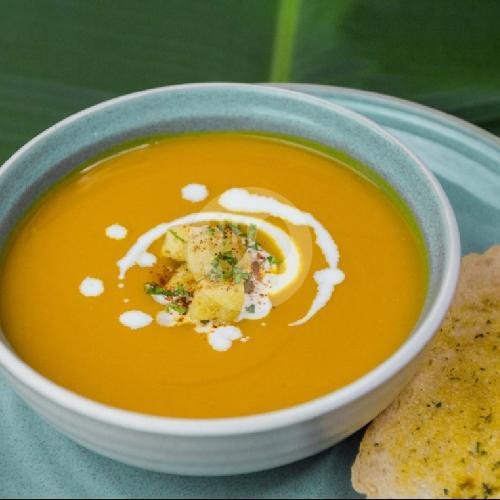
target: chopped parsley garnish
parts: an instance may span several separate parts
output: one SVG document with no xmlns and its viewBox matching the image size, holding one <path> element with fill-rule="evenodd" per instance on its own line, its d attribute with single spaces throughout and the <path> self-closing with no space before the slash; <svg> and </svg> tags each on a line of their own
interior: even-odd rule
<svg viewBox="0 0 500 500">
<path fill-rule="evenodd" d="M 250 224 L 248 227 L 248 231 L 246 237 L 246 244 L 247 248 L 250 248 L 255 250 L 259 250 L 260 246 L 257 242 L 256 240 L 257 234 L 257 226 L 254 224 Z"/>
<path fill-rule="evenodd" d="M 234 267 L 233 268 L 233 279 L 236 284 L 240 284 L 239 283 L 248 281 L 250 278 L 250 273 L 248 272 L 243 271 L 240 267 L 236 266 Z"/>
<path fill-rule="evenodd" d="M 208 278 L 212 281 L 219 281 L 223 278 L 223 274 L 219 267 L 218 262 L 216 265 L 215 260 L 212 262 L 212 266 L 211 269 L 208 274 Z"/>
<path fill-rule="evenodd" d="M 210 236 L 214 236 L 215 234 L 215 228 L 214 228 L 210 226 L 207 228 L 207 232 L 208 232 Z"/>
<path fill-rule="evenodd" d="M 187 305 L 191 299 L 189 292 L 181 285 L 174 289 L 167 289 L 153 282 L 153 283 L 145 283 L 145 292 L 149 295 L 158 295 L 170 298 L 171 300 L 166 307 L 167 311 L 173 310 L 182 315 L 185 315 L 188 311 Z"/>
<path fill-rule="evenodd" d="M 242 270 L 238 265 L 238 260 L 232 251 L 227 251 L 218 253 L 211 263 L 211 268 L 208 274 L 208 278 L 212 281 L 232 281 L 237 284 L 250 279 L 250 273 Z"/>
<path fill-rule="evenodd" d="M 220 252 L 216 258 L 228 263 L 229 265 L 234 266 L 236 265 L 238 261 L 235 256 L 234 256 L 232 251 L 228 251 L 224 252 Z"/>
<path fill-rule="evenodd" d="M 176 303 L 172 303 L 167 306 L 167 310 L 172 310 L 182 315 L 184 315 L 188 312 L 188 308 L 186 306 Z"/>
<path fill-rule="evenodd" d="M 253 314 L 255 313 L 255 304 L 250 304 L 252 305 L 248 306 L 245 308 L 246 312 Z"/>
<path fill-rule="evenodd" d="M 145 292 L 146 294 L 151 295 L 162 295 L 166 294 L 166 290 L 162 287 L 160 286 L 155 283 L 146 283 L 144 286 Z"/>
<path fill-rule="evenodd" d="M 274 266 L 275 265 L 279 265 L 279 261 L 277 260 L 275 256 L 271 255 L 270 254 L 267 258 L 268 263 Z"/>
<path fill-rule="evenodd" d="M 237 260 L 233 255 L 232 251 L 228 251 L 224 252 L 219 252 L 211 262 L 211 268 L 209 274 L 209 278 L 213 281 L 217 281 L 230 279 L 232 275 L 232 267 L 236 264 Z"/>
<path fill-rule="evenodd" d="M 254 241 L 256 240 L 257 230 L 257 226 L 254 224 L 250 224 L 248 228 L 247 237 L 250 240 Z"/>
<path fill-rule="evenodd" d="M 241 230 L 239 226 L 233 223 L 230 223 L 229 226 L 232 232 L 236 235 L 240 235 L 242 231 Z"/>
<path fill-rule="evenodd" d="M 184 239 L 180 236 L 179 235 L 175 230 L 171 229 L 169 231 L 175 238 L 176 239 L 184 243 L 187 243 L 185 239 Z"/>
<path fill-rule="evenodd" d="M 160 295 L 168 297 L 184 297 L 189 295 L 183 286 L 179 286 L 175 289 L 166 289 L 156 283 L 145 283 L 145 292 L 149 295 Z"/>
</svg>

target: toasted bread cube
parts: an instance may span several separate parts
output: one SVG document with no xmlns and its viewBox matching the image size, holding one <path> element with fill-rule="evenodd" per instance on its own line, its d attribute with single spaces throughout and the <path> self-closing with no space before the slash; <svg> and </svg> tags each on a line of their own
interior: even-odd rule
<svg viewBox="0 0 500 500">
<path fill-rule="evenodd" d="M 176 270 L 168 282 L 168 289 L 173 290 L 182 287 L 186 290 L 189 291 L 195 287 L 196 283 L 192 274 L 188 269 L 186 263 L 182 263 Z"/>
<path fill-rule="evenodd" d="M 210 320 L 225 323 L 229 323 L 234 322 L 239 315 L 244 305 L 244 287 L 243 283 L 236 284 L 232 283 L 216 282 L 204 281 L 203 283 L 195 293 L 189 309 L 188 315 L 192 321 L 203 321 Z"/>
<path fill-rule="evenodd" d="M 162 254 L 167 257 L 169 257 L 177 261 L 186 261 L 187 244 L 189 236 L 189 226 L 179 226 L 168 231 L 165 237 L 162 249 Z"/>
<path fill-rule="evenodd" d="M 245 255 L 245 249 L 240 237 L 229 232 L 224 236 L 218 229 L 215 233 L 210 231 L 206 225 L 199 227 L 191 227 L 188 240 L 186 256 L 186 261 L 189 269 L 197 281 L 198 280 L 208 277 L 213 269 L 214 258 L 215 260 L 218 254 L 229 253 L 239 262 Z"/>
</svg>

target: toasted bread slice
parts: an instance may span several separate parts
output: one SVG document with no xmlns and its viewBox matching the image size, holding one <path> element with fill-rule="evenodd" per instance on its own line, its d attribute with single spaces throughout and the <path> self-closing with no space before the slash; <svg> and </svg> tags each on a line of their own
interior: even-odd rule
<svg viewBox="0 0 500 500">
<path fill-rule="evenodd" d="M 362 441 L 358 455 L 352 469 L 352 481 L 355 489 L 369 498 L 500 498 L 500 246 L 495 246 L 482 255 L 472 254 L 463 258 L 459 284 L 453 303 L 437 336 L 426 353 L 420 371 L 395 402 L 370 425 Z"/>
</svg>

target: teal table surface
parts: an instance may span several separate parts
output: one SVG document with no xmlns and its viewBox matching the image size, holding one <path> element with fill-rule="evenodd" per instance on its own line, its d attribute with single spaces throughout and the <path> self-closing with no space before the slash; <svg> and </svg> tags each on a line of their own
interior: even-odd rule
<svg viewBox="0 0 500 500">
<path fill-rule="evenodd" d="M 313 498 L 354 497 L 349 483 L 350 467 L 355 455 L 360 434 L 353 436 L 331 450 L 310 459 L 272 471 L 229 478 L 190 478 L 149 472 L 127 466 L 99 456 L 79 446 L 57 432 L 39 418 L 0 380 L 0 498 L 9 498 L 169 498 Z"/>
</svg>

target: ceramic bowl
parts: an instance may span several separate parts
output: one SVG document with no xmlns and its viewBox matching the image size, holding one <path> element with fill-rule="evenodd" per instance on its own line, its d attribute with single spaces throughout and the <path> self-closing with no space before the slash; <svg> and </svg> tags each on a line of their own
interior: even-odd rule
<svg viewBox="0 0 500 500">
<path fill-rule="evenodd" d="M 448 201 L 437 181 L 413 153 L 377 125 L 351 111 L 304 94 L 273 88 L 241 84 L 195 84 L 160 88 L 129 95 L 108 101 L 63 120 L 34 139 L 12 156 L 0 170 L 0 247 L 4 245 L 9 234 L 31 204 L 54 183 L 87 160 L 127 140 L 151 135 L 189 131 L 238 130 L 278 133 L 304 138 L 345 152 L 379 173 L 400 193 L 416 216 L 425 238 L 430 264 L 430 284 L 423 312 L 418 323 L 399 350 L 372 371 L 349 385 L 310 402 L 278 411 L 248 417 L 206 420 L 162 418 L 120 410 L 89 400 L 56 385 L 33 370 L 15 355 L 0 331 L 0 370 L 18 394 L 37 412 L 59 430 L 87 448 L 126 463 L 152 470 L 191 475 L 224 475 L 250 472 L 279 466 L 311 455 L 331 446 L 368 423 L 394 399 L 416 371 L 421 353 L 432 338 L 450 304 L 458 276 L 460 248 L 456 222 Z"/>
</svg>

